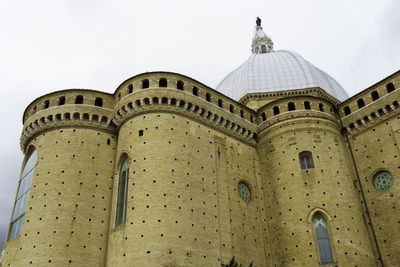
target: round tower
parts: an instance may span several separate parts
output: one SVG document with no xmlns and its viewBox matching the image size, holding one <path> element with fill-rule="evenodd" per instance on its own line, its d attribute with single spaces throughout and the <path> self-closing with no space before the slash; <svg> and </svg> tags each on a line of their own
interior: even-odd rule
<svg viewBox="0 0 400 267">
<path fill-rule="evenodd" d="M 22 167 L 23 171 L 20 182 L 3 256 L 2 266 L 104 266 L 107 245 L 109 212 L 112 189 L 114 158 L 116 143 L 115 128 L 111 122 L 110 114 L 115 101 L 112 95 L 91 90 L 74 89 L 60 91 L 43 96 L 33 101 L 25 111 L 23 119 L 24 126 L 21 141 L 21 149 L 25 152 L 26 158 Z"/>
</svg>

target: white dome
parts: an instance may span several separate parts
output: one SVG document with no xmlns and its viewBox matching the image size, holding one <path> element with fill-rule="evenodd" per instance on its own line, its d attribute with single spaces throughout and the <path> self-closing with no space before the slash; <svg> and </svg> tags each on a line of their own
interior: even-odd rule
<svg viewBox="0 0 400 267">
<path fill-rule="evenodd" d="M 314 87 L 319 87 L 327 93 L 340 101 L 346 100 L 348 96 L 344 89 L 330 76 L 304 59 L 296 53 L 284 50 L 279 50 L 266 53 L 256 53 L 251 55 L 249 59 L 223 79 L 216 89 L 220 92 L 235 100 L 238 100 L 249 93 L 269 92 L 290 90 L 297 89 L 302 89 Z"/>
</svg>

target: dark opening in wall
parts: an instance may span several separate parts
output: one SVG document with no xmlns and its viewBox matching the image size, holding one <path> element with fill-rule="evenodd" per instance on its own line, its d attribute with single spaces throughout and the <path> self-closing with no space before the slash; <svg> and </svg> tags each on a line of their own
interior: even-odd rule
<svg viewBox="0 0 400 267">
<path fill-rule="evenodd" d="M 253 115 L 250 115 L 250 122 L 253 123 L 254 121 Z"/>
<path fill-rule="evenodd" d="M 161 78 L 159 81 L 159 87 L 167 87 L 167 80 L 165 78 Z"/>
<path fill-rule="evenodd" d="M 133 92 L 133 86 L 134 85 L 130 84 L 128 86 L 128 92 L 129 94 Z"/>
<path fill-rule="evenodd" d="M 195 86 L 193 86 L 193 91 L 192 89 L 193 95 L 198 96 L 198 88 Z"/>
<path fill-rule="evenodd" d="M 50 101 L 48 100 L 47 99 L 44 103 L 44 109 L 47 109 L 49 106 Z"/>
<path fill-rule="evenodd" d="M 218 99 L 218 105 L 221 109 L 223 107 L 223 103 L 221 99 Z"/>
<path fill-rule="evenodd" d="M 372 100 L 375 101 L 378 99 L 379 99 L 379 95 L 377 91 L 373 91 L 371 94 Z"/>
<path fill-rule="evenodd" d="M 143 136 L 143 130 L 139 130 L 138 134 L 139 136 Z"/>
<path fill-rule="evenodd" d="M 177 89 L 180 90 L 184 90 L 184 85 L 183 81 L 178 81 L 177 84 Z"/>
<path fill-rule="evenodd" d="M 293 102 L 289 102 L 288 105 L 288 110 L 290 111 L 294 111 L 295 109 L 295 104 Z"/>
<path fill-rule="evenodd" d="M 280 112 L 279 107 L 278 106 L 274 106 L 273 109 L 273 113 L 274 115 L 278 115 Z"/>
<path fill-rule="evenodd" d="M 299 153 L 299 159 L 301 167 L 301 169 L 307 169 L 314 168 L 313 158 L 312 157 L 312 153 L 309 151 L 303 151 Z"/>
<path fill-rule="evenodd" d="M 230 103 L 229 109 L 231 113 L 234 113 L 234 106 L 231 104 Z"/>
<path fill-rule="evenodd" d="M 352 113 L 351 112 L 351 111 L 349 106 L 347 106 L 343 108 L 344 113 L 346 116 Z"/>
<path fill-rule="evenodd" d="M 387 92 L 390 93 L 394 91 L 395 89 L 394 84 L 391 82 L 389 82 L 386 86 Z"/>
<path fill-rule="evenodd" d="M 266 119 L 266 115 L 264 111 L 261 115 L 263 121 L 267 120 Z"/>
<path fill-rule="evenodd" d="M 83 96 L 79 95 L 77 96 L 76 96 L 75 100 L 75 104 L 83 104 Z"/>
<path fill-rule="evenodd" d="M 309 101 L 305 101 L 304 103 L 304 107 L 306 110 L 310 110 L 310 102 Z"/>
<path fill-rule="evenodd" d="M 208 93 L 206 93 L 206 101 L 211 102 L 211 95 Z"/>
<path fill-rule="evenodd" d="M 362 99 L 358 99 L 357 102 L 358 108 L 361 108 L 365 106 L 364 100 Z"/>
<path fill-rule="evenodd" d="M 149 87 L 149 80 L 148 79 L 144 79 L 143 81 L 142 79 L 142 89 L 150 88 Z"/>
<path fill-rule="evenodd" d="M 107 145 L 110 145 L 110 139 L 107 139 Z"/>
<path fill-rule="evenodd" d="M 66 100 L 65 96 L 61 96 L 58 100 L 58 105 L 64 105 L 65 104 L 65 100 Z"/>
<path fill-rule="evenodd" d="M 99 98 L 99 97 L 95 99 L 95 106 L 97 106 L 102 107 L 103 103 L 103 102 L 102 98 Z"/>
<path fill-rule="evenodd" d="M 243 110 L 240 110 L 240 117 L 243 118 L 244 118 L 244 114 Z"/>
<path fill-rule="evenodd" d="M 319 110 L 323 112 L 324 110 L 324 105 L 321 103 L 319 103 Z"/>
</svg>

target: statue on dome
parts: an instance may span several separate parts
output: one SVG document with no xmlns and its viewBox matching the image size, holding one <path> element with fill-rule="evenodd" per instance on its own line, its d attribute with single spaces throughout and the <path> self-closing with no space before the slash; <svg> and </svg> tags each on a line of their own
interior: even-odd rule
<svg viewBox="0 0 400 267">
<path fill-rule="evenodd" d="M 261 20 L 258 16 L 257 18 L 256 23 L 257 26 L 261 26 Z"/>
</svg>

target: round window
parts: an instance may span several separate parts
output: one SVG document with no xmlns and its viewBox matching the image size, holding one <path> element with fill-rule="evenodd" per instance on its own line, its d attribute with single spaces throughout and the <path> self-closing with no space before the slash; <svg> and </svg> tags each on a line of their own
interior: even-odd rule
<svg viewBox="0 0 400 267">
<path fill-rule="evenodd" d="M 383 171 L 378 173 L 377 173 L 374 178 L 374 186 L 377 190 L 381 191 L 385 191 L 389 189 L 392 185 L 393 180 L 391 174 L 385 171 Z"/>
<path fill-rule="evenodd" d="M 249 186 L 244 182 L 239 182 L 238 186 L 237 190 L 238 189 L 239 196 L 246 202 L 249 202 L 251 199 L 251 192 Z"/>
</svg>

